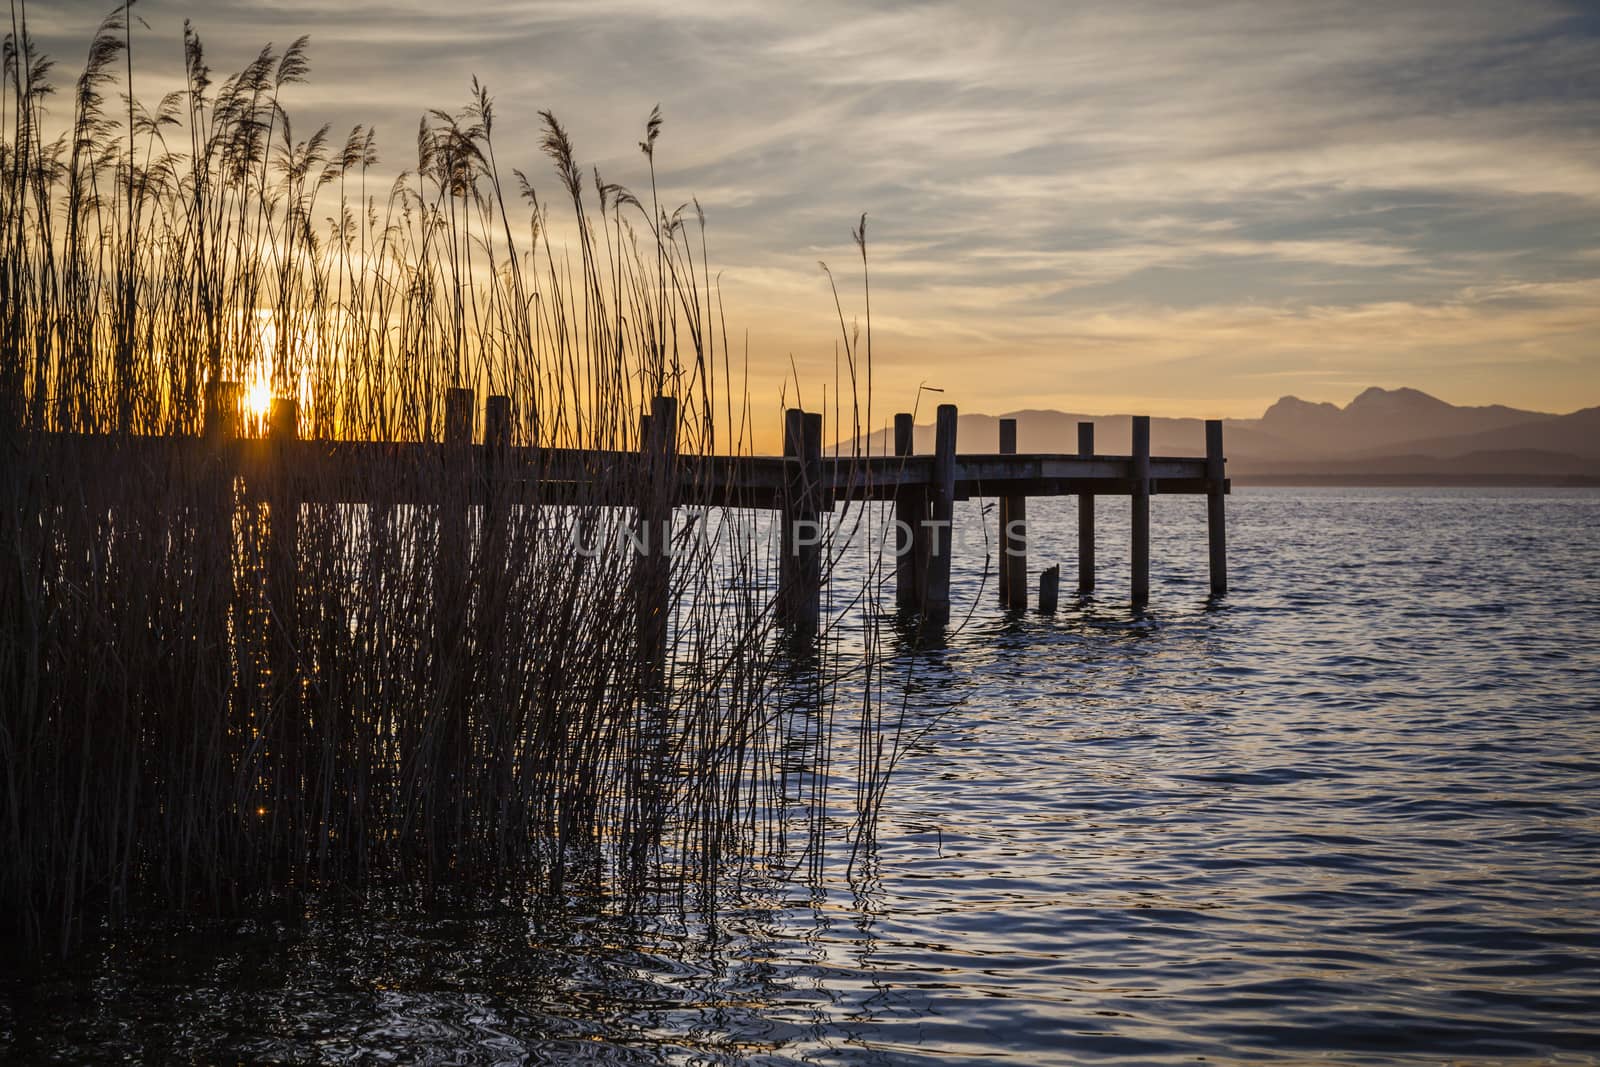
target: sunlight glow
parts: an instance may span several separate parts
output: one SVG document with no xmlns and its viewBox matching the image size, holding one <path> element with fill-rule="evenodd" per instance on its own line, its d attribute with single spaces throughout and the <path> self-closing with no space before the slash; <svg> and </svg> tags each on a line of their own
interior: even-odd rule
<svg viewBox="0 0 1600 1067">
<path fill-rule="evenodd" d="M 252 423 L 264 423 L 270 415 L 273 398 L 270 382 L 265 374 L 260 374 L 248 383 L 244 396 L 245 415 Z"/>
</svg>

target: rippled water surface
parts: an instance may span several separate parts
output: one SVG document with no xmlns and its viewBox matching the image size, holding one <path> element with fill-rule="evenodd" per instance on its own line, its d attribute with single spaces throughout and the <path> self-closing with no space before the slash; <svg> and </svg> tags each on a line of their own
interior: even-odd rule
<svg viewBox="0 0 1600 1067">
<path fill-rule="evenodd" d="M 1101 595 L 1049 617 L 1003 615 L 981 585 L 981 547 L 957 557 L 957 597 L 976 608 L 946 648 L 916 665 L 908 711 L 927 732 L 897 768 L 874 856 L 855 869 L 750 894 L 713 930 L 698 923 L 468 914 L 429 919 L 313 913 L 304 923 L 123 938 L 67 977 L 15 988 L 0 1022 L 0 1055 L 61 1060 L 510 1063 L 527 1061 L 841 1063 L 1292 1061 L 1600 1063 L 1600 580 L 1600 494 L 1588 490 L 1242 490 L 1229 501 L 1233 592 L 1215 606 L 1205 601 L 1203 504 L 1194 498 L 1155 498 L 1153 605 L 1138 617 L 1125 608 L 1125 502 L 1102 501 Z M 1056 560 L 1074 570 L 1070 501 L 1030 501 L 1034 570 Z"/>
</svg>

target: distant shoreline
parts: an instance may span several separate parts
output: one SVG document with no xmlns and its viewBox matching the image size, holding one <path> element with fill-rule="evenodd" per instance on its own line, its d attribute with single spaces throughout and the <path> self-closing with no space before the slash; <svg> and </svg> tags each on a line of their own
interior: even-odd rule
<svg viewBox="0 0 1600 1067">
<path fill-rule="evenodd" d="M 1600 476 L 1578 475 L 1487 474 L 1464 473 L 1457 475 L 1430 473 L 1407 474 L 1403 473 L 1386 474 L 1334 473 L 1326 474 L 1296 473 L 1253 473 L 1230 476 L 1234 487 L 1426 487 L 1449 488 L 1453 487 L 1538 488 L 1587 488 L 1600 487 Z"/>
</svg>

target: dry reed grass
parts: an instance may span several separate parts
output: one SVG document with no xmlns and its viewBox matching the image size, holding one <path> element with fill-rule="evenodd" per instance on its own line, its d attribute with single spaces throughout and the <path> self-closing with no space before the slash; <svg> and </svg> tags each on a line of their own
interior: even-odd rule
<svg viewBox="0 0 1600 1067">
<path fill-rule="evenodd" d="M 439 442 L 444 395 L 456 386 L 509 397 L 517 446 L 638 450 L 642 417 L 656 395 L 677 398 L 676 448 L 685 454 L 750 452 L 750 400 L 727 342 L 698 205 L 664 211 L 653 173 L 661 116 L 650 116 L 641 148 L 650 165 L 650 204 L 580 169 L 567 131 L 545 112 L 544 146 L 571 211 L 564 224 L 522 172 L 508 194 L 495 155 L 494 106 L 482 86 L 458 115 L 434 112 L 421 121 L 415 166 L 376 190 L 376 145 L 359 125 L 341 143 L 325 126 L 303 136 L 280 101 L 308 72 L 306 41 L 263 51 L 239 73 L 217 81 L 186 23 L 186 85 L 150 109 L 136 99 L 132 30 L 123 8 L 101 25 L 72 90 L 70 124 L 52 138 L 50 62 L 36 53 L 13 3 L 0 142 L 0 914 L 34 948 L 68 947 L 88 926 L 149 907 L 212 914 L 328 888 L 380 883 L 561 896 L 577 884 L 618 888 L 624 901 L 662 892 L 702 896 L 729 869 L 788 848 L 780 813 L 794 808 L 796 782 L 819 795 L 827 780 L 834 703 L 842 683 L 863 706 L 857 796 L 865 809 L 880 799 L 884 738 L 869 686 L 845 683 L 837 661 L 815 647 L 801 672 L 774 636 L 771 544 L 689 491 L 677 521 L 684 552 L 673 562 L 671 651 L 659 669 L 638 655 L 638 563 L 624 536 L 637 519 L 617 499 L 644 499 L 660 481 L 647 467 L 597 471 L 557 502 L 541 497 L 535 450 L 529 477 L 496 507 L 416 506 L 414 497 L 447 501 L 462 486 L 447 453 L 421 473 L 374 466 L 361 504 L 304 503 L 259 492 L 225 461 L 226 448 L 152 459 L 151 442 L 201 439 L 208 382 L 298 398 L 305 439 Z M 847 394 L 870 358 L 846 330 Z M 820 832 L 825 797 L 802 797 L 808 829 Z M 291 473 L 316 502 L 315 468 Z"/>
</svg>

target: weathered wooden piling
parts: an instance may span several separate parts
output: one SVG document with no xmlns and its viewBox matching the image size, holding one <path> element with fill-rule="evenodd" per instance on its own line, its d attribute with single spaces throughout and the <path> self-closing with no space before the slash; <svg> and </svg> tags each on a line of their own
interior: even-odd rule
<svg viewBox="0 0 1600 1067">
<path fill-rule="evenodd" d="M 234 558 L 234 446 L 243 422 L 240 402 L 242 391 L 237 382 L 213 380 L 206 382 L 202 427 L 206 445 L 198 520 L 200 529 L 197 560 L 203 569 L 198 583 L 206 617 L 204 660 L 220 692 L 231 692 L 233 701 L 241 700 L 242 688 L 229 685 L 235 665 L 235 643 L 229 633 L 239 633 Z"/>
<path fill-rule="evenodd" d="M 470 595 L 470 569 L 469 506 L 475 473 L 472 460 L 475 425 L 475 395 L 472 389 L 455 386 L 445 391 L 442 466 L 444 485 L 437 514 L 439 540 L 434 578 L 434 629 L 435 661 L 441 665 L 432 765 L 434 784 L 428 796 L 430 855 L 437 871 L 448 866 L 454 835 L 451 828 L 458 823 L 465 798 L 449 783 L 464 770 L 471 757 L 471 720 L 464 702 L 471 666 L 466 657 L 468 646 L 464 639 Z"/>
<path fill-rule="evenodd" d="M 490 594 L 491 586 L 498 590 L 498 579 L 505 572 L 510 497 L 512 422 L 511 399 L 503 395 L 491 395 L 486 399 L 484 437 L 484 502 L 481 527 L 481 571 L 487 581 L 481 594 Z"/>
<path fill-rule="evenodd" d="M 239 383 L 225 380 L 210 380 L 205 385 L 205 407 L 203 419 L 203 435 L 213 442 L 234 440 L 239 436 L 241 424 L 241 411 L 240 404 L 242 393 Z"/>
<path fill-rule="evenodd" d="M 896 489 L 894 511 L 895 527 L 896 601 L 898 609 L 908 612 L 919 610 L 925 560 L 920 551 L 922 544 L 920 534 L 927 507 L 927 494 L 922 486 L 902 486 Z M 909 457 L 914 453 L 914 416 L 909 413 L 899 413 L 894 418 L 894 456 Z"/>
<path fill-rule="evenodd" d="M 1000 600 L 1010 610 L 1025 610 L 1027 606 L 1027 497 L 1020 495 L 1001 496 L 999 503 L 999 536 L 997 541 L 1000 557 L 998 572 Z M 999 452 L 1005 455 L 1014 455 L 1017 451 L 1017 421 L 1013 417 L 999 420 Z"/>
<path fill-rule="evenodd" d="M 1227 488 L 1225 476 L 1225 460 L 1223 444 L 1223 425 L 1221 420 L 1207 420 L 1205 424 L 1206 446 L 1206 487 L 1208 510 L 1208 537 L 1210 588 L 1214 595 L 1226 594 L 1227 587 L 1225 496 Z"/>
<path fill-rule="evenodd" d="M 664 677 L 670 635 L 672 522 L 678 426 L 678 402 L 676 397 L 657 396 L 652 399 L 650 415 L 641 421 L 641 465 L 644 475 L 638 512 L 639 528 L 635 545 L 639 653 L 648 679 L 658 681 Z"/>
<path fill-rule="evenodd" d="M 1131 497 L 1132 501 L 1131 524 L 1132 603 L 1137 606 L 1147 604 L 1149 597 L 1149 503 L 1151 487 L 1150 434 L 1150 418 L 1146 416 L 1132 416 Z"/>
<path fill-rule="evenodd" d="M 443 450 L 443 469 L 444 489 L 439 510 L 439 539 L 435 576 L 435 618 L 436 642 L 441 654 L 446 653 L 461 635 L 466 612 L 468 562 L 470 554 L 468 531 L 472 449 L 475 417 L 473 389 L 451 388 L 445 391 Z"/>
<path fill-rule="evenodd" d="M 1078 521 L 1078 595 L 1089 595 L 1094 591 L 1096 576 L 1096 546 L 1095 519 L 1096 499 L 1093 493 L 1080 493 L 1077 497 Z M 1078 456 L 1082 459 L 1092 459 L 1095 453 L 1094 437 L 1095 425 L 1092 421 L 1078 422 Z"/>
<path fill-rule="evenodd" d="M 300 502 L 297 471 L 294 462 L 294 443 L 298 437 L 298 401 L 293 398 L 276 398 L 270 408 L 268 430 L 271 452 L 271 486 L 268 499 L 267 589 L 268 662 L 269 685 L 275 718 L 268 748 L 274 770 L 273 803 L 275 815 L 281 805 L 298 799 L 305 742 L 298 667 L 299 615 L 297 576 Z M 297 803 L 287 803 L 289 813 L 299 809 Z"/>
<path fill-rule="evenodd" d="M 1043 614 L 1052 614 L 1057 610 L 1059 597 L 1060 575 L 1060 564 L 1055 564 L 1040 573 L 1038 611 Z"/>
<path fill-rule="evenodd" d="M 815 628 L 820 621 L 822 535 L 821 524 L 822 501 L 821 458 L 822 417 L 820 413 L 807 413 L 800 409 L 788 409 L 785 413 L 784 436 L 784 455 L 799 462 L 791 465 L 780 516 L 780 616 L 791 625 L 802 629 Z"/>
<path fill-rule="evenodd" d="M 930 623 L 938 625 L 948 622 L 950 615 L 950 581 L 953 533 L 958 408 L 952 404 L 940 404 L 936 416 L 933 480 L 929 490 L 928 516 L 924 523 L 929 553 L 925 577 L 926 592 L 922 598 L 924 618 Z"/>
</svg>

